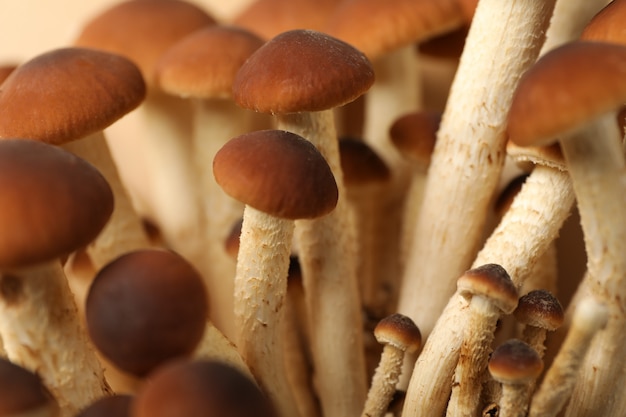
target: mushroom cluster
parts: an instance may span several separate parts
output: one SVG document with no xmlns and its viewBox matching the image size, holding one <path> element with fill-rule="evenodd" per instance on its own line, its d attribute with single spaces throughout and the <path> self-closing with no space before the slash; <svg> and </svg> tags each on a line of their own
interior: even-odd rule
<svg viewBox="0 0 626 417">
<path fill-rule="evenodd" d="M 339 417 L 626 416 L 626 180 L 626 29 L 626 0 L 397 0 L 250 0 L 229 18 L 200 3 L 186 0 L 116 0 L 83 22 L 68 42 L 22 61 L 0 64 L 0 415 L 166 417 L 190 416 Z"/>
</svg>

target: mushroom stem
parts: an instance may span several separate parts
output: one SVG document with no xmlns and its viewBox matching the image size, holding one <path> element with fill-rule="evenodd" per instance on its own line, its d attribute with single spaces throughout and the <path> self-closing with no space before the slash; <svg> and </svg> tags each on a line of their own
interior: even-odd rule
<svg viewBox="0 0 626 417">
<path fill-rule="evenodd" d="M 425 334 L 429 334 L 449 298 L 454 292 L 455 279 L 469 266 L 479 248 L 490 203 L 497 186 L 505 155 L 505 124 L 512 97 L 520 75 L 534 62 L 538 54 L 555 0 L 545 2 L 523 1 L 511 3 L 494 0 L 481 0 L 477 6 L 443 116 L 429 170 L 423 205 L 414 229 L 413 250 L 405 269 L 398 311 L 418 320 Z"/>
<path fill-rule="evenodd" d="M 298 134 L 313 143 L 325 158 L 336 179 L 339 195 L 338 203 L 334 211 L 321 218 L 310 220 L 296 220 L 295 232 L 305 291 L 314 366 L 324 415 L 354 415 L 361 411 L 367 392 L 365 357 L 363 346 L 362 323 L 356 271 L 356 245 L 354 239 L 354 220 L 347 201 L 340 161 L 338 140 L 335 132 L 332 109 L 318 112 L 295 113 L 278 116 L 278 128 Z"/>
<path fill-rule="evenodd" d="M 360 417 L 380 417 L 384 416 L 396 390 L 395 386 L 399 380 L 400 375 L 405 352 L 392 345 L 384 345 L 379 364 L 374 374 L 369 394 L 362 413 Z"/>
<path fill-rule="evenodd" d="M 78 411 L 97 399 L 111 392 L 105 380 L 102 368 L 78 318 L 76 305 L 59 261 L 55 261 L 28 268 L 3 271 L 0 275 L 0 328 L 8 358 L 13 362 L 38 373 L 59 402 L 62 417 L 70 417 L 76 415 Z"/>
<path fill-rule="evenodd" d="M 528 417 L 549 417 L 556 416 L 571 396 L 575 383 L 578 378 L 580 368 L 595 335 L 605 326 L 608 319 L 608 311 L 605 306 L 596 301 L 593 297 L 587 297 L 579 302 L 573 316 L 571 325 L 566 337 L 552 365 L 548 370 L 541 385 L 533 397 Z"/>
<path fill-rule="evenodd" d="M 294 222 L 274 217 L 246 205 L 244 212 L 236 274 L 234 285 L 235 295 L 235 317 L 238 334 L 236 342 L 239 351 L 261 387 L 277 405 L 280 415 L 284 417 L 295 417 L 300 414 L 288 381 L 282 347 L 283 306 L 287 289 L 287 278 Z"/>
<path fill-rule="evenodd" d="M 122 181 L 106 141 L 103 131 L 98 131 L 84 138 L 69 142 L 60 147 L 79 156 L 94 165 L 106 179 L 110 186 L 115 197 L 115 206 L 111 218 L 95 240 L 86 248 L 95 269 L 99 269 L 122 254 L 139 249 L 144 249 L 152 246 L 142 224 L 141 219 L 135 210 L 125 186 Z"/>
<path fill-rule="evenodd" d="M 537 260 L 556 237 L 574 202 L 574 196 L 570 179 L 568 173 L 542 166 L 536 166 L 500 223 L 488 239 L 474 263 L 476 266 L 496 261 L 507 270 L 518 289 L 531 273 Z M 459 355 L 464 330 L 467 326 L 467 311 L 470 303 L 457 293 L 450 300 L 427 341 L 414 367 L 405 402 L 405 411 L 412 415 L 443 414 L 451 388 L 450 383 Z"/>
<path fill-rule="evenodd" d="M 623 215 L 626 193 L 626 167 L 621 145 L 606 129 L 614 128 L 614 114 L 611 113 L 562 140 L 561 145 L 569 167 L 577 199 L 588 259 L 588 272 L 589 288 L 592 294 L 607 303 L 610 318 L 605 331 L 600 334 L 594 343 L 584 363 L 567 411 L 568 416 L 580 415 L 583 409 L 595 410 L 604 415 L 612 415 L 611 409 L 616 403 L 611 388 L 624 372 L 623 367 L 615 366 L 626 353 L 623 330 L 626 323 L 623 312 L 626 307 L 626 287 L 623 280 L 626 275 L 626 259 L 622 256 L 626 248 L 626 221 Z"/>
</svg>

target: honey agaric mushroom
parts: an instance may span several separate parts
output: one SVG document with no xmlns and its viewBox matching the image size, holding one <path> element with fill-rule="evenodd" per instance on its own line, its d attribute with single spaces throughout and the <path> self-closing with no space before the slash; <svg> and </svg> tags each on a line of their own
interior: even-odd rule
<svg viewBox="0 0 626 417">
<path fill-rule="evenodd" d="M 502 394 L 499 403 L 499 417 L 526 417 L 530 398 L 528 386 L 532 386 L 543 370 L 544 364 L 538 353 L 529 344 L 517 339 L 511 339 L 500 345 L 493 352 L 488 363 L 488 370 L 493 379 L 502 384 Z"/>
<path fill-rule="evenodd" d="M 103 176 L 91 165 L 72 154 L 57 147 L 28 139 L 2 139 L 0 143 L 0 204 L 3 208 L 3 214 L 0 218 L 0 298 L 0 332 L 8 358 L 18 364 L 38 373 L 59 402 L 62 417 L 70 417 L 91 401 L 110 392 L 102 370 L 78 317 L 76 306 L 61 265 L 60 258 L 87 244 L 95 238 L 109 218 L 113 209 L 113 195 Z"/>
<path fill-rule="evenodd" d="M 7 417 L 29 416 L 36 417 L 57 417 L 59 414 L 59 406 L 56 400 L 47 388 L 41 378 L 37 373 L 28 370 L 4 358 L 0 358 L 0 407 L 0 417 Z"/>
<path fill-rule="evenodd" d="M 256 129 L 258 114 L 237 106 L 232 99 L 232 84 L 238 70 L 251 53 L 264 44 L 263 40 L 245 29 L 233 26 L 211 25 L 190 33 L 166 50 L 155 64 L 155 83 L 166 93 L 191 101 L 193 116 L 193 128 L 191 137 L 192 157 L 191 164 L 195 164 L 203 214 L 202 244 L 194 263 L 207 278 L 206 282 L 211 298 L 211 320 L 230 337 L 234 336 L 232 311 L 233 307 L 233 280 L 235 273 L 235 262 L 224 252 L 222 243 L 226 237 L 233 221 L 241 217 L 243 210 L 243 204 L 227 195 L 215 182 L 211 165 L 215 154 L 230 138 Z"/>
<path fill-rule="evenodd" d="M 115 150 L 126 145 L 117 140 L 131 140 L 140 142 L 140 151 L 133 155 L 132 164 L 141 163 L 146 172 L 146 180 L 141 183 L 142 191 L 146 189 L 148 202 L 144 208 L 145 214 L 157 223 L 169 247 L 191 260 L 196 259 L 200 244 L 202 215 L 197 186 L 189 138 L 191 133 L 191 113 L 186 101 L 164 93 L 155 85 L 154 67 L 161 54 L 183 37 L 200 28 L 216 24 L 216 20 L 205 10 L 192 2 L 181 0 L 125 0 L 113 4 L 94 16 L 82 26 L 74 41 L 75 46 L 93 48 L 121 55 L 134 62 L 139 68 L 147 86 L 147 93 L 144 101 L 131 116 L 122 122 L 131 121 L 138 122 L 141 128 L 135 137 L 130 138 L 112 133 L 109 141 Z"/>
<path fill-rule="evenodd" d="M 346 43 L 323 33 L 310 30 L 293 30 L 277 35 L 254 53 L 241 68 L 233 85 L 234 98 L 241 107 L 276 115 L 278 128 L 298 134 L 313 143 L 328 162 L 338 186 L 339 199 L 336 209 L 327 216 L 317 219 L 296 221 L 295 233 L 306 292 L 314 366 L 323 412 L 329 415 L 354 415 L 360 412 L 367 390 L 364 352 L 354 346 L 362 346 L 362 331 L 355 257 L 354 226 L 347 203 L 332 109 L 352 101 L 363 94 L 374 82 L 374 73 L 370 63 L 364 55 Z"/>
<path fill-rule="evenodd" d="M 505 126 L 510 103 L 518 78 L 537 58 L 555 1 L 504 3 L 498 0 L 486 0 L 478 3 L 438 132 L 437 140 L 431 162 L 422 206 L 414 229 L 413 250 L 404 271 L 398 311 L 415 319 L 425 335 L 429 334 L 454 290 L 454 281 L 472 262 L 480 246 L 490 203 L 496 190 L 505 157 L 504 147 L 506 143 Z"/>
<path fill-rule="evenodd" d="M 208 315 L 208 304 L 207 293 L 201 276 L 190 264 L 179 255 L 169 251 L 156 249 L 144 249 L 124 254 L 103 267 L 97 274 L 90 288 L 86 302 L 86 322 L 90 337 L 97 349 L 115 366 L 123 371 L 139 377 L 144 377 L 166 361 L 191 354 L 202 339 Z"/>
<path fill-rule="evenodd" d="M 250 378 L 235 368 L 218 361 L 200 360 L 193 361 L 180 359 L 164 365 L 155 371 L 147 382 L 137 394 L 131 406 L 131 417 L 179 417 L 184 416 L 223 417 L 247 417 L 251 416 L 266 417 L 278 417 L 274 405 L 259 389 Z"/>
<path fill-rule="evenodd" d="M 420 349 L 421 343 L 421 334 L 417 326 L 409 317 L 399 314 L 393 314 L 386 317 L 379 322 L 373 332 L 378 342 L 384 345 L 379 364 L 374 374 L 368 395 L 361 417 L 381 417 L 385 415 L 395 393 L 404 358 L 406 352 L 413 353 Z"/>
<path fill-rule="evenodd" d="M 512 313 L 517 306 L 518 298 L 517 290 L 506 270 L 496 264 L 486 264 L 465 272 L 457 281 L 458 293 L 469 300 L 468 318 L 466 327 L 453 382 L 452 392 L 446 415 L 450 417 L 474 415 L 479 410 L 483 376 L 488 362 L 497 322 L 501 315 Z"/>
<path fill-rule="evenodd" d="M 102 131 L 107 127 L 137 107 L 145 97 L 145 85 L 138 69 L 132 62 L 118 55 L 82 48 L 60 48 L 43 53 L 20 65 L 5 82 L 0 93 L 0 138 L 29 138 L 55 145 L 59 145 L 91 163 L 104 175 L 115 196 L 115 205 L 112 217 L 96 239 L 86 248 L 96 270 L 125 251 L 151 246 L 112 158 Z"/>
<path fill-rule="evenodd" d="M 116 394 L 109 396 L 103 397 L 90 404 L 79 413 L 75 417 L 130 417 L 130 410 L 133 399 L 134 401 L 134 396 L 127 394 Z"/>
<path fill-rule="evenodd" d="M 571 395 L 584 359 L 596 334 L 605 327 L 609 318 L 609 313 L 607 308 L 592 297 L 584 297 L 575 307 L 569 330 L 552 364 L 547 371 L 539 388 L 533 396 L 529 412 L 529 417 L 553 417 L 559 414 Z"/>
<path fill-rule="evenodd" d="M 570 413 L 578 413 L 581 408 L 588 407 L 606 415 L 612 415 L 611 409 L 618 404 L 607 389 L 625 375 L 621 368 L 612 364 L 625 353 L 623 325 L 626 319 L 623 314 L 626 298 L 624 279 L 626 275 L 626 259 L 622 256 L 626 248 L 626 219 L 623 214 L 623 207 L 626 202 L 626 165 L 620 141 L 616 139 L 614 116 L 626 98 L 626 46 L 596 42 L 575 41 L 549 51 L 522 77 L 512 104 L 509 117 L 508 130 L 511 140 L 522 146 L 552 143 L 560 135 L 559 143 L 567 162 L 578 204 L 588 262 L 587 285 L 591 293 L 608 305 L 610 317 L 607 327 L 594 344 L 585 362 L 573 396 L 568 408 Z M 532 126 L 523 126 L 523 120 L 532 112 L 535 117 Z M 566 79 L 562 77 L 563 68 L 571 68 Z M 542 112 L 550 108 L 553 118 Z"/>
<path fill-rule="evenodd" d="M 289 382 L 282 353 L 283 312 L 295 219 L 320 217 L 329 213 L 336 207 L 338 195 L 337 185 L 330 169 L 320 152 L 308 141 L 293 133 L 279 130 L 265 130 L 244 134 L 232 139 L 216 154 L 213 164 L 216 181 L 227 193 L 245 204 L 235 280 L 235 316 L 238 333 L 235 343 L 259 384 L 276 405 L 282 417 L 300 416 Z"/>
</svg>

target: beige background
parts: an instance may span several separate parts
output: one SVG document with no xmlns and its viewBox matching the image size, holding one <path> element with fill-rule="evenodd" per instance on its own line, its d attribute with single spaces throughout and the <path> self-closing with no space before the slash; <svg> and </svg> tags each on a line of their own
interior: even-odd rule
<svg viewBox="0 0 626 417">
<path fill-rule="evenodd" d="M 0 0 L 0 64 L 10 62 L 22 62 L 38 54 L 57 47 L 66 46 L 78 31 L 84 21 L 110 5 L 115 4 L 117 0 Z M 226 21 L 234 15 L 246 4 L 252 0 L 188 0 L 205 8 L 220 20 Z"/>
</svg>

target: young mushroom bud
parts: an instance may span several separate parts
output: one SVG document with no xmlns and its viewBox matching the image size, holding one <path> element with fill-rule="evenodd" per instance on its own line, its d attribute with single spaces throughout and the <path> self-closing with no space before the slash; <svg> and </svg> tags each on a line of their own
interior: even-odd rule
<svg viewBox="0 0 626 417">
<path fill-rule="evenodd" d="M 532 385 L 543 369 L 543 362 L 537 352 L 529 345 L 517 339 L 512 339 L 497 347 L 492 354 L 488 364 L 489 372 L 494 379 L 502 384 L 502 395 L 499 406 L 499 417 L 525 417 L 528 409 L 529 400 L 528 387 Z"/>
<path fill-rule="evenodd" d="M 562 325 L 564 318 L 564 314 L 563 309 L 559 301 L 550 292 L 543 290 L 534 290 L 519 298 L 517 309 L 513 313 L 517 321 L 524 326 L 522 336 L 522 340 L 530 345 L 542 358 L 545 350 L 545 341 L 547 332 L 555 330 Z"/>
<path fill-rule="evenodd" d="M 208 310 L 207 294 L 201 276 L 186 260 L 169 250 L 147 249 L 129 253 L 118 258 L 101 269 L 95 278 L 88 295 L 86 305 L 86 318 L 89 333 L 97 349 L 119 369 L 136 376 L 143 377 L 168 360 L 190 354 L 199 343 L 204 333 Z"/>
<path fill-rule="evenodd" d="M 361 417 L 381 417 L 385 415 L 394 396 L 401 371 L 405 353 L 415 353 L 421 347 L 421 334 L 417 326 L 409 317 L 399 314 L 393 314 L 380 321 L 374 330 L 374 334 L 378 342 L 384 345 L 379 365 L 375 372 L 365 405 Z"/>
<path fill-rule="evenodd" d="M 0 358 L 0 417 L 16 417 L 20 416 L 39 417 L 57 417 L 59 414 L 59 407 L 55 399 L 45 386 L 42 380 L 37 374 L 26 369 L 3 358 Z"/>
</svg>

